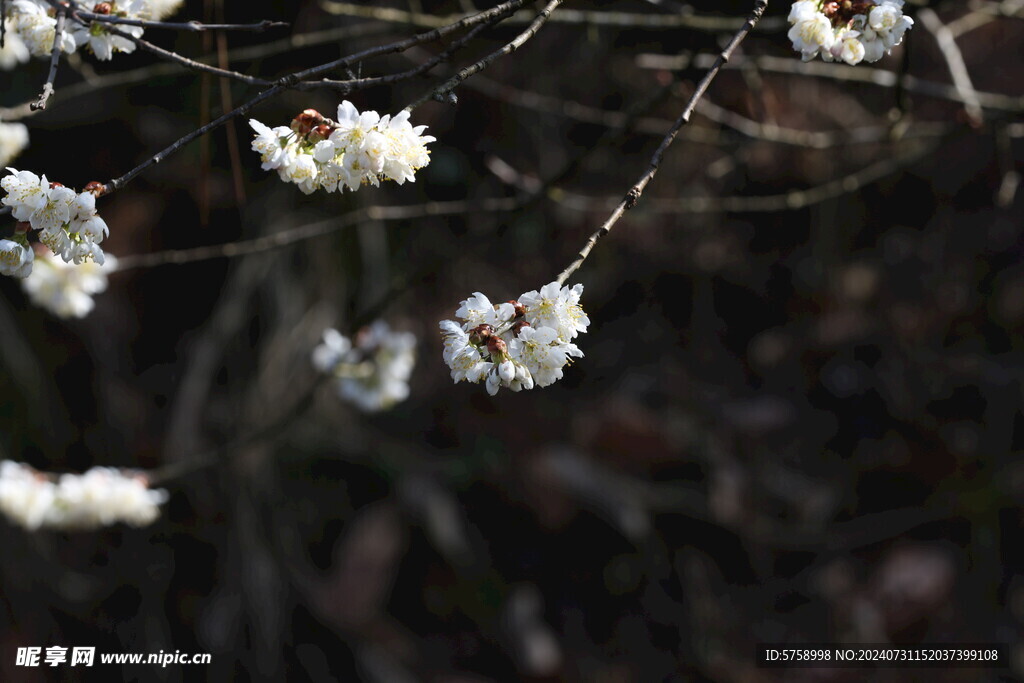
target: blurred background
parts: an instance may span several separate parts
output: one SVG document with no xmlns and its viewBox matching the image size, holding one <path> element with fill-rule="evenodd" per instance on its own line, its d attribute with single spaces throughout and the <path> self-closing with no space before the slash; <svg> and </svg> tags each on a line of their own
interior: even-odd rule
<svg viewBox="0 0 1024 683">
<path fill-rule="evenodd" d="M 104 247 L 124 262 L 88 317 L 67 322 L 31 305 L 14 279 L 0 278 L 0 456 L 59 473 L 103 465 L 147 469 L 172 498 L 153 527 L 84 533 L 27 532 L 5 523 L 0 558 L 0 676 L 5 680 L 251 680 L 473 683 L 488 681 L 968 681 L 1013 680 L 1024 675 L 1024 553 L 1022 549 L 1024 324 L 1024 195 L 1019 188 L 1024 148 L 1024 28 L 1020 1 L 916 2 L 906 8 L 918 21 L 901 48 L 874 65 L 802 64 L 786 37 L 789 3 L 776 2 L 713 85 L 642 198 L 576 274 L 592 325 L 577 341 L 584 354 L 553 387 L 489 397 L 481 385 L 451 384 L 436 325 L 476 290 L 502 302 L 553 280 L 639 176 L 708 64 L 754 3 L 619 0 L 566 3 L 532 41 L 457 88 L 458 105 L 427 102 L 412 117 L 438 139 L 415 184 L 308 197 L 261 169 L 243 119 L 195 142 L 98 204 L 112 232 Z M 188 72 L 139 51 L 102 64 L 82 55 L 61 68 L 49 109 L 27 118 L 32 146 L 13 164 L 75 187 L 120 174 L 259 90 Z M 473 0 L 399 0 L 371 3 L 190 0 L 176 18 L 291 21 L 291 29 L 223 37 L 149 29 L 145 37 L 169 49 L 270 79 L 424 30 L 429 19 L 484 8 Z M 309 361 L 327 326 L 350 335 L 377 318 L 419 338 L 409 400 L 370 415 L 345 403 Z M 1008 643 L 1012 670 L 768 670 L 754 666 L 756 643 L 819 641 Z M 210 652 L 209 666 L 28 669 L 13 666 L 17 646 L 95 645 L 98 652 Z M 427 77 L 350 95 L 359 108 L 395 113 L 463 66 L 510 41 L 526 24 L 511 22 L 489 31 Z M 340 95 L 290 90 L 250 114 L 272 127 L 311 107 L 333 116 Z M 5 108 L 35 98 L 47 63 L 35 60 L 0 77 Z M 167 251 L 239 242 L 296 229 L 307 238 L 245 255 Z M 364 77 L 406 70 L 444 48 L 433 43 L 360 65 Z M 935 34 L 946 31 L 958 47 L 972 83 L 956 88 Z M 943 29 L 928 30 L 922 9 Z"/>
</svg>

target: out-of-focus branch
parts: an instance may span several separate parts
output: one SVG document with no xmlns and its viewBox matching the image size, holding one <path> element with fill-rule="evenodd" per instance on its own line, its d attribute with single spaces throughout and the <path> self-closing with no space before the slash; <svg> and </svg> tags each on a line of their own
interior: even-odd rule
<svg viewBox="0 0 1024 683">
<path fill-rule="evenodd" d="M 166 265 L 180 265 L 218 258 L 231 258 L 275 250 L 283 247 L 330 234 L 367 220 L 372 221 L 406 220 L 435 216 L 514 211 L 522 204 L 522 200 L 510 197 L 487 199 L 480 201 L 431 202 L 419 205 L 401 206 L 373 206 L 361 208 L 339 217 L 312 223 L 288 230 L 248 240 L 177 250 L 170 250 L 144 254 L 127 255 L 119 258 L 117 272 Z"/>
<path fill-rule="evenodd" d="M 48 76 L 37 101 L 30 106 L 33 111 L 44 110 L 50 97 L 54 91 L 54 82 L 56 77 L 62 45 L 63 32 L 66 19 L 66 12 L 62 9 L 58 9 L 56 17 L 56 24 L 53 44 L 51 52 Z"/>
<path fill-rule="evenodd" d="M 861 65 L 854 67 L 836 63 L 806 62 L 796 59 L 762 56 L 755 57 L 739 56 L 727 68 L 742 68 L 752 61 L 760 70 L 774 73 L 803 75 L 845 82 L 860 82 L 882 87 L 895 87 L 902 80 L 902 85 L 911 92 L 965 104 L 964 99 L 955 86 L 922 79 L 909 75 L 901 75 L 893 71 L 872 68 Z M 975 91 L 978 101 L 985 108 L 1016 113 L 1024 111 L 1024 97 L 979 91 Z M 684 68 L 692 62 L 690 58 L 670 55 L 642 54 L 637 57 L 637 63 L 641 68 L 673 70 Z M 710 56 L 702 55 L 692 59 L 693 66 L 703 67 L 709 63 Z"/>
<path fill-rule="evenodd" d="M 972 124 L 977 127 L 983 123 L 984 117 L 981 105 L 975 90 L 962 54 L 951 31 L 942 22 L 934 11 L 928 8 L 924 8 L 918 11 L 918 17 L 926 28 L 933 34 L 947 64 L 958 93 L 964 103 L 964 108 Z"/>
<path fill-rule="evenodd" d="M 656 213 L 670 214 L 733 213 L 762 213 L 799 210 L 855 192 L 921 160 L 936 150 L 939 144 L 916 145 L 911 151 L 882 159 L 859 170 L 810 188 L 772 195 L 712 197 L 651 198 L 645 201 L 644 210 Z M 579 211 L 593 211 L 596 204 L 601 204 L 601 198 L 556 189 L 548 193 L 549 198 L 568 208 Z"/>
<path fill-rule="evenodd" d="M 676 122 L 666 135 L 652 157 L 648 169 L 629 190 L 613 211 L 609 217 L 587 241 L 570 265 L 558 275 L 557 280 L 562 285 L 582 265 L 597 242 L 611 231 L 614 226 L 626 211 L 635 207 L 646 187 L 656 174 L 666 151 L 682 127 L 687 124 L 698 102 L 714 79 L 739 45 L 758 22 L 768 5 L 768 0 L 756 0 L 753 11 L 736 34 L 732 38 L 700 82 Z"/>
</svg>

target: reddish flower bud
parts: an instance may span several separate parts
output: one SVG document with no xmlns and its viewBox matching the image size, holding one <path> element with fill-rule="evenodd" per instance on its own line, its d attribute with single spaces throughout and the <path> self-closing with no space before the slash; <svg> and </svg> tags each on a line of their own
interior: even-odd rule
<svg viewBox="0 0 1024 683">
<path fill-rule="evenodd" d="M 306 109 L 292 120 L 291 125 L 291 129 L 300 135 L 305 136 L 315 127 L 323 122 L 324 118 L 320 113 L 313 109 Z"/>
<path fill-rule="evenodd" d="M 522 329 L 526 327 L 531 327 L 530 323 L 524 320 L 522 320 L 513 324 L 511 330 L 514 336 L 518 338 L 519 335 Z"/>
<path fill-rule="evenodd" d="M 107 2 L 102 2 L 96 4 L 93 9 L 94 14 L 98 14 L 109 15 L 112 11 L 112 5 Z"/>
<path fill-rule="evenodd" d="M 492 336 L 494 329 L 490 324 L 482 324 L 470 330 L 469 337 L 471 343 L 478 346 L 486 342 Z"/>
<path fill-rule="evenodd" d="M 29 222 L 17 222 L 15 226 L 15 233 L 26 233 L 30 230 L 31 226 Z"/>
<path fill-rule="evenodd" d="M 319 142 L 328 139 L 333 131 L 332 127 L 325 123 L 321 123 L 312 129 L 307 138 L 312 142 Z"/>
<path fill-rule="evenodd" d="M 85 185 L 83 189 L 84 192 L 88 192 L 98 197 L 103 195 L 105 192 L 105 187 L 104 183 L 97 181 L 91 181 Z"/>
<path fill-rule="evenodd" d="M 487 347 L 489 352 L 493 355 L 503 356 L 507 355 L 507 346 L 504 340 L 500 336 L 492 335 L 487 340 Z"/>
<path fill-rule="evenodd" d="M 526 307 L 517 300 L 509 300 L 507 303 L 511 304 L 515 311 L 515 317 L 523 317 L 526 312 Z"/>
<path fill-rule="evenodd" d="M 51 181 L 49 185 L 51 190 L 52 189 L 60 187 L 65 187 L 62 183 Z"/>
</svg>

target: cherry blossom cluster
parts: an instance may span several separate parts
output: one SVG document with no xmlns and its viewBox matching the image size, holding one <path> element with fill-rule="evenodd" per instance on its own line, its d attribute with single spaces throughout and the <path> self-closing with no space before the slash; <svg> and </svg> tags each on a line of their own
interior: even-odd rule
<svg viewBox="0 0 1024 683">
<path fill-rule="evenodd" d="M 96 467 L 80 475 L 69 474 L 53 475 L 40 472 L 26 465 L 10 461 L 1 461 L 0 466 L 0 511 L 13 523 L 32 531 L 40 529 L 88 530 L 123 522 L 136 528 L 152 524 L 159 516 L 159 506 L 167 501 L 168 495 L 165 490 L 150 489 L 142 475 L 129 473 L 114 468 Z"/>
<path fill-rule="evenodd" d="M 809 61 L 819 55 L 826 62 L 841 61 L 854 66 L 862 61 L 876 62 L 901 42 L 905 33 L 913 24 L 913 20 L 903 14 L 904 0 L 882 0 L 878 2 L 845 0 L 841 1 L 807 0 L 793 3 L 788 21 L 793 25 L 788 34 L 795 49 L 800 52 L 804 61 Z"/>
<path fill-rule="evenodd" d="M 102 192 L 103 184 L 96 182 L 89 183 L 80 193 L 31 172 L 8 168 L 11 174 L 0 180 L 0 187 L 7 193 L 0 203 L 11 208 L 13 217 L 20 222 L 12 239 L 0 239 L 0 274 L 23 278 L 31 274 L 34 255 L 28 241 L 28 231 L 39 230 L 39 240 L 66 262 L 80 264 L 91 258 L 101 266 L 104 262 L 104 254 L 99 244 L 109 233 L 108 226 L 96 212 L 95 204 L 97 195 Z"/>
<path fill-rule="evenodd" d="M 426 126 L 412 126 L 407 109 L 395 115 L 380 116 L 376 111 L 359 112 L 351 102 L 345 101 L 337 108 L 337 121 L 331 121 L 313 109 L 307 109 L 292 120 L 290 127 L 271 128 L 254 119 L 249 122 L 256 134 L 251 148 L 260 154 L 263 170 L 276 170 L 283 181 L 295 184 L 307 195 L 321 188 L 329 193 L 347 189 L 354 191 L 366 184 L 379 186 L 381 180 L 391 180 L 401 185 L 415 180 L 415 172 L 429 163 L 429 152 L 426 145 L 436 139 L 422 134 Z"/>
<path fill-rule="evenodd" d="M 89 261 L 76 266 L 68 264 L 43 247 L 38 247 L 42 254 L 36 258 L 32 272 L 20 282 L 31 302 L 61 318 L 82 318 L 92 311 L 95 304 L 93 296 L 106 290 L 108 282 L 107 277 L 116 267 L 116 258 L 107 254 L 103 264 Z"/>
<path fill-rule="evenodd" d="M 46 58 L 53 50 L 57 24 L 54 7 L 43 0 L 13 0 L 9 7 L 7 18 L 9 29 L 29 54 Z M 136 45 L 127 38 L 110 33 L 107 24 L 94 21 L 87 24 L 66 25 L 61 34 L 59 44 L 62 52 L 71 53 L 80 47 L 86 46 L 99 60 L 110 60 L 115 52 L 129 53 L 134 51 Z M 97 14 L 110 15 L 124 18 L 147 19 L 151 17 L 147 0 L 116 0 L 109 2 L 83 3 L 82 8 Z M 116 26 L 119 31 L 137 38 L 143 34 L 143 28 L 124 24 Z"/>
<path fill-rule="evenodd" d="M 516 300 L 493 305 L 486 295 L 478 292 L 462 302 L 455 315 L 464 322 L 440 321 L 440 327 L 444 343 L 443 357 L 455 382 L 466 381 L 477 383 L 484 379 L 488 394 L 495 395 L 501 386 L 514 391 L 548 386 L 563 377 L 563 368 L 574 358 L 583 357 L 583 352 L 571 341 L 586 330 L 590 322 L 580 304 L 583 286 L 563 287 L 557 282 L 551 282 L 540 289 L 524 293 Z"/>
<path fill-rule="evenodd" d="M 56 18 L 52 6 L 41 0 L 11 0 L 5 20 L 7 27 L 4 44 L 0 49 L 0 70 L 11 70 L 19 64 L 28 61 L 31 56 L 47 57 L 51 54 L 56 30 Z M 86 44 L 100 60 L 110 60 L 114 52 L 131 53 L 135 48 L 134 43 L 122 37 L 111 35 L 100 21 L 88 25 L 66 26 L 61 36 L 61 51 L 69 53 Z M 119 2 L 86 2 L 79 4 L 82 8 L 97 14 L 110 14 L 123 17 L 160 21 L 177 12 L 183 4 L 183 0 L 123 0 Z M 139 38 L 144 30 L 140 27 L 118 25 L 118 30 Z"/>
<path fill-rule="evenodd" d="M 409 380 L 415 364 L 416 337 L 411 333 L 393 332 L 385 321 L 377 321 L 357 334 L 353 342 L 333 328 L 325 330 L 322 343 L 313 350 L 312 361 L 317 370 L 337 378 L 337 390 L 341 398 L 366 412 L 378 412 L 389 409 L 409 396 Z"/>
</svg>

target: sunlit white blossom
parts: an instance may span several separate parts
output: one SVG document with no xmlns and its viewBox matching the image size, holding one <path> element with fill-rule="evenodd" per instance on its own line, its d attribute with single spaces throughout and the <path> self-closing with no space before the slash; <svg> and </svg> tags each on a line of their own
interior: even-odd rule
<svg viewBox="0 0 1024 683">
<path fill-rule="evenodd" d="M 364 185 L 380 186 L 381 181 L 393 181 L 399 184 L 415 181 L 415 172 L 429 163 L 430 155 L 426 145 L 436 139 L 423 134 L 425 126 L 412 127 L 408 111 L 382 117 L 375 111 L 359 112 L 351 102 L 345 100 L 337 109 L 337 120 L 331 121 L 313 110 L 306 110 L 294 119 L 291 127 L 271 128 L 252 118 L 250 125 L 256 133 L 251 148 L 260 154 L 263 170 L 276 170 L 283 181 L 295 184 L 306 194 L 322 189 L 330 193 L 347 189 L 354 192 Z"/>
<path fill-rule="evenodd" d="M 40 57 L 49 57 L 52 52 L 56 35 L 56 18 L 51 14 L 52 10 L 48 4 L 36 2 L 32 0 L 14 0 L 8 6 L 8 29 L 16 33 L 27 49 L 32 55 Z M 77 47 L 75 40 L 70 31 L 65 28 L 62 32 L 58 41 L 61 52 L 73 53 Z"/>
<path fill-rule="evenodd" d="M 821 0 L 803 0 L 792 5 L 788 20 L 792 26 L 788 35 L 795 50 L 799 51 L 805 61 L 820 55 L 824 61 L 841 61 L 851 65 L 879 60 L 901 42 L 905 33 L 913 24 L 913 20 L 903 14 L 904 0 L 884 0 L 880 2 L 848 3 L 825 2 Z"/>
<path fill-rule="evenodd" d="M 495 395 L 502 387 L 517 391 L 548 386 L 564 376 L 563 369 L 575 358 L 583 357 L 583 353 L 571 340 L 587 330 L 590 322 L 580 304 L 583 286 L 563 287 L 556 281 L 536 290 L 524 293 L 515 301 L 494 305 L 485 294 L 478 292 L 462 302 L 455 315 L 462 323 L 449 320 L 441 321 L 439 325 L 444 346 L 443 359 L 450 369 L 452 381 L 477 383 L 483 380 L 488 394 Z"/>
<path fill-rule="evenodd" d="M 33 268 L 34 256 L 33 250 L 23 241 L 8 239 L 0 239 L 0 274 L 17 278 L 27 278 L 31 273 Z"/>
<path fill-rule="evenodd" d="M 169 499 L 165 490 L 150 489 L 143 477 L 112 468 L 96 467 L 80 475 L 71 474 L 51 475 L 39 472 L 26 465 L 4 460 L 0 465 L 0 511 L 13 523 L 32 531 L 40 529 L 89 530 L 122 522 L 138 528 L 151 524 L 159 517 L 159 506 Z"/>
<path fill-rule="evenodd" d="M 102 266 L 106 257 L 99 243 L 110 233 L 105 221 L 96 213 L 94 187 L 99 183 L 93 183 L 80 193 L 31 172 L 8 168 L 11 174 L 0 179 L 0 187 L 7 193 L 0 201 L 11 208 L 11 213 L 16 220 L 29 224 L 30 229 L 38 232 L 39 241 L 66 262 L 80 264 L 90 261 Z"/>
</svg>

